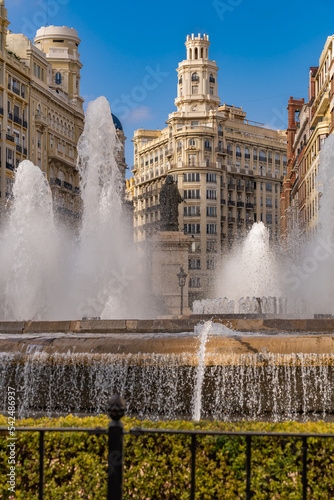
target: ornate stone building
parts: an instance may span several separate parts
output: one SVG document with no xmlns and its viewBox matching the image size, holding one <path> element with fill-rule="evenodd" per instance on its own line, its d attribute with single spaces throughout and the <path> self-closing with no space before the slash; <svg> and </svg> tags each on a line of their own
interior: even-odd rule
<svg viewBox="0 0 334 500">
<path fill-rule="evenodd" d="M 284 180 L 284 187 L 281 198 L 282 228 L 282 234 L 288 236 L 295 231 L 302 232 L 309 236 L 313 234 L 317 228 L 320 195 L 318 173 L 319 175 L 319 157 L 322 146 L 328 134 L 333 133 L 334 123 L 334 34 L 326 39 L 327 40 L 319 60 L 319 67 L 310 67 L 309 80 L 309 98 L 306 104 L 303 99 L 295 99 L 291 97 L 288 104 L 289 115 L 288 136 L 288 166 L 287 175 Z"/>
<path fill-rule="evenodd" d="M 281 182 L 287 165 L 285 132 L 271 130 L 248 120 L 242 108 L 220 103 L 218 92 L 218 68 L 216 62 L 209 59 L 209 36 L 188 36 L 186 42 L 187 58 L 179 64 L 177 71 L 178 75 L 177 94 L 175 101 L 177 110 L 169 115 L 166 128 L 159 130 L 137 130 L 134 135 L 134 181 L 128 185 L 127 195 L 133 197 L 135 237 L 137 241 L 142 241 L 159 229 L 160 212 L 159 193 L 167 173 L 173 175 L 185 200 L 179 212 L 179 223 L 184 232 L 191 235 L 193 242 L 189 254 L 189 301 L 213 295 L 212 283 L 216 267 L 221 255 L 228 251 L 234 241 L 248 229 L 254 221 L 263 221 L 270 229 L 272 238 L 278 238 L 280 231 L 280 196 Z"/>
<path fill-rule="evenodd" d="M 80 41 L 77 34 L 76 30 L 72 28 L 50 26 L 39 29 L 33 43 L 22 34 L 7 34 L 7 48 L 17 55 L 29 70 L 30 86 L 28 123 L 29 133 L 29 139 L 28 158 L 44 172 L 51 186 L 56 213 L 64 221 L 71 223 L 78 218 L 80 210 L 79 182 L 76 147 L 80 135 L 83 129 L 84 114 L 83 109 L 83 100 L 80 96 L 80 71 L 82 67 L 78 51 Z"/>
</svg>

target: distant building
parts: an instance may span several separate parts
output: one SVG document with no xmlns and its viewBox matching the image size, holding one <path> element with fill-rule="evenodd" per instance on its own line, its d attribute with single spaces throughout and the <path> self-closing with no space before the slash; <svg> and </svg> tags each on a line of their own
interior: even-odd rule
<svg viewBox="0 0 334 500">
<path fill-rule="evenodd" d="M 135 239 L 140 242 L 159 229 L 159 192 L 167 174 L 172 174 L 185 201 L 180 208 L 179 223 L 184 232 L 191 235 L 193 240 L 189 254 L 189 301 L 211 296 L 214 292 L 212 285 L 218 258 L 227 251 L 238 237 L 244 234 L 254 221 L 263 221 L 268 227 L 274 240 L 280 236 L 280 190 L 287 163 L 286 132 L 265 129 L 261 124 L 250 122 L 242 108 L 220 103 L 218 95 L 217 63 L 209 59 L 209 36 L 188 36 L 186 41 L 187 59 L 180 63 L 177 70 L 178 77 L 176 105 L 177 111 L 170 114 L 165 128 L 161 130 L 137 130 L 134 135 L 134 181 L 128 184 L 127 194 L 134 201 L 134 219 Z"/>
<path fill-rule="evenodd" d="M 333 78 L 334 72 L 334 35 L 328 37 L 320 58 L 318 67 L 311 67 L 309 77 L 309 99 L 306 104 L 303 99 L 295 99 L 291 97 L 288 104 L 289 115 L 288 136 L 288 167 L 281 198 L 281 218 L 282 234 L 288 236 L 297 231 L 308 236 L 312 235 L 317 229 L 320 196 L 319 187 L 319 154 L 326 138 L 334 129 L 334 82 Z"/>
</svg>

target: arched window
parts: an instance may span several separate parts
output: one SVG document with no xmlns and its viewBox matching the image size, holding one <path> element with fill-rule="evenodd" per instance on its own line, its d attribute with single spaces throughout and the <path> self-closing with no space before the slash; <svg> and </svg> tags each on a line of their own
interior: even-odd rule
<svg viewBox="0 0 334 500">
<path fill-rule="evenodd" d="M 205 58 L 204 57 L 204 50 L 205 49 L 201 48 L 201 59 Z"/>
<path fill-rule="evenodd" d="M 189 142 L 189 146 L 196 146 L 196 140 L 194 139 L 190 139 Z"/>
<path fill-rule="evenodd" d="M 177 147 L 179 150 L 182 149 L 182 143 L 183 142 L 179 141 L 178 140 Z"/>
<path fill-rule="evenodd" d="M 198 74 L 196 72 L 192 74 L 192 81 L 194 82 L 198 82 L 199 80 Z"/>
<path fill-rule="evenodd" d="M 210 83 L 215 83 L 215 79 L 213 75 L 214 74 L 210 74 L 210 75 L 209 79 Z"/>
<path fill-rule="evenodd" d="M 232 148 L 231 144 L 227 144 L 227 150 L 229 154 L 232 154 Z"/>
<path fill-rule="evenodd" d="M 241 149 L 238 145 L 236 148 L 236 156 L 237 158 L 241 158 Z"/>
<path fill-rule="evenodd" d="M 210 151 L 211 149 L 211 144 L 209 140 L 206 140 L 204 144 L 205 148 L 205 150 Z"/>
<path fill-rule="evenodd" d="M 198 48 L 195 48 L 195 59 L 198 59 Z"/>
<path fill-rule="evenodd" d="M 267 161 L 266 160 L 266 156 L 265 152 L 261 150 L 259 153 L 259 160 L 263 162 Z"/>
<path fill-rule="evenodd" d="M 256 160 L 257 160 L 257 151 L 255 148 L 253 151 L 253 159 Z"/>
<path fill-rule="evenodd" d="M 245 148 L 245 158 L 247 159 L 251 158 L 250 157 L 249 149 L 247 148 Z"/>
<path fill-rule="evenodd" d="M 219 123 L 218 128 L 218 134 L 221 135 L 222 135 L 222 127 Z"/>
<path fill-rule="evenodd" d="M 65 175 L 63 171 L 62 170 L 58 170 L 58 174 L 57 176 L 60 181 L 63 182 L 65 181 Z"/>
<path fill-rule="evenodd" d="M 60 72 L 57 72 L 55 75 L 55 83 L 56 85 L 60 85 L 62 82 L 62 76 Z"/>
</svg>

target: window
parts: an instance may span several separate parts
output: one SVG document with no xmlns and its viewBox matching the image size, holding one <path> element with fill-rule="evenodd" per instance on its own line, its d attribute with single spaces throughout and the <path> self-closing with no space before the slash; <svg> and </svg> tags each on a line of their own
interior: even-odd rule
<svg viewBox="0 0 334 500">
<path fill-rule="evenodd" d="M 222 126 L 220 125 L 218 125 L 218 136 L 222 136 L 223 134 L 222 130 Z"/>
<path fill-rule="evenodd" d="M 196 140 L 194 139 L 190 139 L 189 142 L 189 146 L 196 146 Z"/>
<path fill-rule="evenodd" d="M 209 199 L 216 200 L 217 198 L 216 194 L 216 190 L 207 190 L 206 193 L 206 198 Z"/>
<path fill-rule="evenodd" d="M 207 234 L 217 234 L 217 224 L 213 224 L 209 223 L 211 224 L 207 224 Z"/>
<path fill-rule="evenodd" d="M 216 217 L 217 215 L 217 210 L 216 206 L 207 206 L 206 213 L 208 217 Z"/>
<path fill-rule="evenodd" d="M 200 216 L 200 206 L 185 206 L 184 209 L 184 215 L 185 217 Z"/>
<path fill-rule="evenodd" d="M 191 80 L 194 82 L 198 82 L 199 80 L 198 74 L 196 72 L 192 74 L 192 76 Z"/>
<path fill-rule="evenodd" d="M 232 155 L 232 148 L 231 144 L 227 144 L 227 151 L 229 155 Z"/>
<path fill-rule="evenodd" d="M 188 269 L 190 270 L 201 269 L 201 260 L 199 259 L 189 259 L 188 262 Z"/>
<path fill-rule="evenodd" d="M 210 86 L 209 90 L 209 94 L 212 95 L 214 94 L 214 88 Z"/>
<path fill-rule="evenodd" d="M 207 150 L 211 151 L 211 144 L 209 140 L 206 140 L 204 144 L 205 150 Z"/>
<path fill-rule="evenodd" d="M 248 148 L 245 148 L 245 157 L 246 159 L 250 159 L 250 155 L 249 150 Z"/>
<path fill-rule="evenodd" d="M 256 162 L 257 158 L 257 151 L 255 148 L 253 151 L 253 160 L 255 160 Z"/>
<path fill-rule="evenodd" d="M 193 189 L 189 189 L 191 190 L 184 190 L 184 199 L 200 199 L 200 190 L 198 189 L 199 190 Z"/>
<path fill-rule="evenodd" d="M 198 94 L 198 86 L 192 86 L 192 94 L 194 95 Z"/>
<path fill-rule="evenodd" d="M 183 174 L 183 182 L 199 182 L 200 180 L 200 174 L 198 173 L 188 172 Z"/>
<path fill-rule="evenodd" d="M 194 241 L 191 243 L 190 250 L 193 253 L 200 252 L 201 250 L 201 243 L 198 241 Z"/>
<path fill-rule="evenodd" d="M 268 208 L 272 208 L 272 198 L 266 198 L 266 207 Z"/>
<path fill-rule="evenodd" d="M 217 182 L 216 177 L 217 177 L 216 174 L 211 173 L 207 173 L 206 176 L 206 182 L 209 183 L 215 183 Z"/>
<path fill-rule="evenodd" d="M 192 223 L 194 224 L 188 223 L 190 224 L 184 224 L 184 233 L 187 234 L 200 234 L 201 230 L 201 226 L 200 224 Z"/>
<path fill-rule="evenodd" d="M 189 287 L 192 288 L 200 288 L 201 286 L 201 279 L 198 277 L 190 277 L 189 282 Z"/>
<path fill-rule="evenodd" d="M 265 152 L 261 150 L 259 153 L 259 161 L 266 162 L 266 156 Z"/>
<path fill-rule="evenodd" d="M 215 79 L 213 75 L 214 74 L 210 74 L 210 75 L 209 79 L 210 83 L 215 83 Z"/>
<path fill-rule="evenodd" d="M 236 149 L 236 156 L 237 158 L 241 158 L 241 150 L 239 146 L 237 146 Z"/>
<path fill-rule="evenodd" d="M 266 223 L 268 224 L 272 224 L 272 214 L 266 214 Z"/>
<path fill-rule="evenodd" d="M 179 84 L 182 84 L 183 78 L 182 80 L 182 76 L 180 76 L 179 80 Z"/>
<path fill-rule="evenodd" d="M 271 192 L 272 192 L 272 184 L 269 182 L 267 182 L 266 185 L 266 191 Z"/>
<path fill-rule="evenodd" d="M 62 76 L 60 72 L 57 72 L 55 75 L 55 83 L 56 85 L 60 85 L 62 82 Z"/>
<path fill-rule="evenodd" d="M 208 240 L 207 243 L 207 253 L 216 253 L 217 251 L 217 242 L 213 240 Z"/>
<path fill-rule="evenodd" d="M 211 259 L 207 259 L 207 269 L 210 270 L 214 270 L 215 268 L 215 260 Z"/>
<path fill-rule="evenodd" d="M 275 200 L 275 207 L 277 210 L 278 207 L 278 203 L 276 198 Z"/>
</svg>

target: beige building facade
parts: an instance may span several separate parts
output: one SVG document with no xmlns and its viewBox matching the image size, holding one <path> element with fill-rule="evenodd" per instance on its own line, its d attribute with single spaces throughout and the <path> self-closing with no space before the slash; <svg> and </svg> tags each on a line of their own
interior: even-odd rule
<svg viewBox="0 0 334 500">
<path fill-rule="evenodd" d="M 334 35 L 328 37 L 319 60 L 319 66 L 310 68 L 309 79 L 309 98 L 307 103 L 302 100 L 290 98 L 288 105 L 289 115 L 288 138 L 288 168 L 287 175 L 284 180 L 284 188 L 282 194 L 282 233 L 287 237 L 297 231 L 304 234 L 308 237 L 312 237 L 317 230 L 320 202 L 319 167 L 320 153 L 326 138 L 334 129 Z"/>
<path fill-rule="evenodd" d="M 84 115 L 83 108 L 83 100 L 80 96 L 80 71 L 82 67 L 78 50 L 80 41 L 75 29 L 71 28 L 50 26 L 39 29 L 33 43 L 22 34 L 7 33 L 7 49 L 14 53 L 26 67 L 29 73 L 30 85 L 28 120 L 29 141 L 28 150 L 28 158 L 42 169 L 51 186 L 56 213 L 64 222 L 73 223 L 78 219 L 80 211 L 79 182 L 76 147 L 79 138 L 83 130 Z"/>
<path fill-rule="evenodd" d="M 273 239 L 278 238 L 280 231 L 280 196 L 281 182 L 287 165 L 285 132 L 270 130 L 258 124 L 250 122 L 242 108 L 220 103 L 218 92 L 218 68 L 216 62 L 209 59 L 209 36 L 188 36 L 186 42 L 187 58 L 179 64 L 177 71 L 178 75 L 177 94 L 175 101 L 177 110 L 169 115 L 166 128 L 159 130 L 137 130 L 134 135 L 134 180 L 128 183 L 128 196 L 132 197 L 134 204 L 134 223 L 135 237 L 138 242 L 143 241 L 159 229 L 160 212 L 159 193 L 167 174 L 172 174 L 185 201 L 180 207 L 179 218 L 179 229 L 192 237 L 192 243 L 189 253 L 188 265 L 190 301 L 212 296 L 215 271 L 222 255 L 229 251 L 235 241 L 246 232 L 254 221 L 263 221 L 269 228 Z"/>
</svg>

